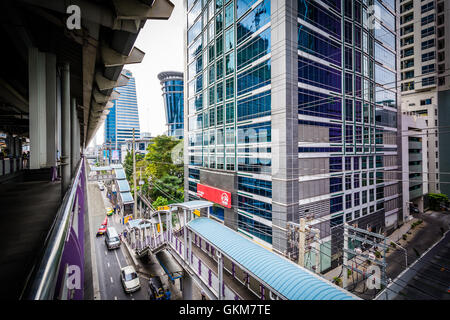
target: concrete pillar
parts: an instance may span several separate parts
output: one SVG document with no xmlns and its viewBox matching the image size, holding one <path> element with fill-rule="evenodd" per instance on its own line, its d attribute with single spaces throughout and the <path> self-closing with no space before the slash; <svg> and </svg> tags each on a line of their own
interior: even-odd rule
<svg viewBox="0 0 450 320">
<path fill-rule="evenodd" d="M 218 287 L 219 296 L 218 294 L 219 300 L 224 300 L 223 291 L 222 292 L 223 284 L 223 257 L 221 253 L 219 251 L 218 254 L 218 275 L 219 289 Z"/>
<path fill-rule="evenodd" d="M 183 214 L 184 224 L 183 228 L 184 228 L 183 232 L 184 240 L 184 244 L 183 257 L 186 262 L 186 258 L 187 238 L 187 223 L 186 219 L 187 219 L 186 209 L 183 209 Z"/>
<path fill-rule="evenodd" d="M 182 285 L 182 299 L 185 300 L 192 300 L 192 288 L 193 286 L 192 281 L 193 281 L 190 275 L 186 272 L 185 271 L 182 278 L 180 278 Z"/>
<path fill-rule="evenodd" d="M 56 79 L 56 55 L 50 53 L 46 53 L 46 147 L 47 167 L 56 167 L 57 139 L 57 122 Z"/>
<path fill-rule="evenodd" d="M 56 75 L 57 79 L 56 84 L 56 92 L 57 90 L 56 96 L 57 100 L 56 101 L 57 105 L 56 110 L 56 126 L 57 124 L 56 132 L 57 130 L 56 138 L 56 142 L 57 148 L 56 146 L 57 154 L 57 161 L 61 161 L 62 149 L 62 131 L 61 127 L 62 113 L 62 81 L 61 83 L 62 77 L 62 75 L 59 71 Z"/>
<path fill-rule="evenodd" d="M 71 140 L 71 144 L 70 155 L 71 153 L 70 162 L 70 167 L 71 177 L 75 174 L 77 162 L 76 164 L 76 151 L 77 153 L 76 143 L 77 127 L 76 129 L 77 124 L 76 117 L 77 119 L 76 103 L 76 99 L 72 97 L 70 109 L 71 113 L 71 137 L 70 142 Z"/>
<path fill-rule="evenodd" d="M 62 175 L 62 195 L 63 197 L 70 183 L 71 175 L 71 168 L 70 164 L 71 154 L 71 149 L 70 145 L 71 141 L 70 134 L 70 90 L 70 71 L 69 64 L 65 63 L 62 68 L 62 97 L 61 120 L 61 133 L 62 139 L 61 143 L 62 149 L 61 161 Z"/>
<path fill-rule="evenodd" d="M 29 124 L 30 146 L 30 169 L 39 169 L 46 166 L 47 162 L 46 143 L 46 91 L 46 65 L 45 54 L 41 52 L 35 47 L 31 47 L 28 51 L 29 98 Z"/>
</svg>

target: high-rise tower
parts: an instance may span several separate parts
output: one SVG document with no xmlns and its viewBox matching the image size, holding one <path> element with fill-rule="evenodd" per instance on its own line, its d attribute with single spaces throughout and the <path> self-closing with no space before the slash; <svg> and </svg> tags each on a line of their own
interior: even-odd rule
<svg viewBox="0 0 450 320">
<path fill-rule="evenodd" d="M 184 111 L 183 104 L 184 106 L 183 95 L 183 73 L 170 71 L 158 73 L 158 78 L 161 82 L 166 116 L 166 121 L 168 129 L 168 135 L 180 139 L 182 139 L 184 135 Z"/>
<path fill-rule="evenodd" d="M 377 232 L 393 228 L 403 218 L 401 208 L 400 160 L 397 145 L 397 48 L 396 4 L 394 0 L 357 1 L 351 0 L 231 0 L 197 1 L 187 0 L 186 42 L 185 125 L 186 199 L 206 198 L 211 200 L 218 191 L 223 195 L 211 213 L 220 221 L 279 254 L 289 253 L 286 228 L 288 222 L 298 222 L 301 217 L 307 218 L 307 224 L 320 229 L 322 271 L 331 268 L 338 260 L 342 245 L 344 220 Z"/>
<path fill-rule="evenodd" d="M 127 140 L 132 138 L 133 127 L 135 130 L 135 137 L 140 138 L 140 130 L 135 79 L 130 71 L 124 69 L 123 73 L 129 78 L 128 84 L 125 86 L 115 88 L 120 94 L 119 98 L 113 101 L 114 105 L 110 110 L 105 122 L 105 135 L 104 137 L 106 146 L 113 150 L 121 150 L 121 145 Z"/>
</svg>

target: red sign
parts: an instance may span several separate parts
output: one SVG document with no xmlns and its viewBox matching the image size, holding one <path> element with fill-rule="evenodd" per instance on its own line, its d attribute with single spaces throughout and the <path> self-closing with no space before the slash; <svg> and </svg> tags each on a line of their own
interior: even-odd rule
<svg viewBox="0 0 450 320">
<path fill-rule="evenodd" d="M 231 208 L 231 193 L 226 191 L 208 186 L 207 185 L 197 184 L 197 195 L 202 198 L 216 203 L 228 208 Z"/>
</svg>

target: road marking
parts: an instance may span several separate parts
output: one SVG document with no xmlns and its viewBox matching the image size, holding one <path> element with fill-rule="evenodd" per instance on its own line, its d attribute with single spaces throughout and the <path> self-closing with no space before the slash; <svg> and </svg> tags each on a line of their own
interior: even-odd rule
<svg viewBox="0 0 450 320">
<path fill-rule="evenodd" d="M 105 251 L 105 257 L 107 255 L 107 251 Z"/>
<path fill-rule="evenodd" d="M 114 278 L 110 277 L 111 283 L 113 283 L 113 279 Z"/>
<path fill-rule="evenodd" d="M 110 263 L 108 262 L 107 261 L 107 266 L 110 267 Z"/>
<path fill-rule="evenodd" d="M 131 300 L 135 300 L 133 297 Z"/>
<path fill-rule="evenodd" d="M 114 250 L 115 255 L 119 265 L 120 270 L 121 269 L 121 265 L 117 254 L 117 250 Z"/>
<path fill-rule="evenodd" d="M 117 296 L 115 296 L 114 299 L 117 300 L 118 300 Z"/>
</svg>

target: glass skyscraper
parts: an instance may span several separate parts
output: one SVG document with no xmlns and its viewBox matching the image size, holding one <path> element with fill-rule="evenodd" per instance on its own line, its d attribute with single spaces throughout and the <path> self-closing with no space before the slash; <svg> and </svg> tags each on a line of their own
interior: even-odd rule
<svg viewBox="0 0 450 320">
<path fill-rule="evenodd" d="M 136 91 L 135 79 L 130 71 L 124 69 L 123 72 L 129 79 L 127 86 L 117 87 L 116 89 L 120 94 L 119 98 L 113 101 L 113 105 L 105 121 L 105 133 L 104 137 L 106 145 L 112 149 L 119 150 L 120 154 L 121 146 L 125 141 L 125 140 L 132 139 L 132 135 L 133 127 L 135 130 L 135 137 L 137 140 L 140 136 L 140 130 L 138 109 Z"/>
<path fill-rule="evenodd" d="M 161 82 L 166 116 L 166 121 L 168 128 L 168 135 L 180 139 L 182 139 L 184 135 L 184 111 L 183 104 L 184 106 L 183 95 L 183 73 L 170 71 L 158 73 L 158 78 Z"/>
<path fill-rule="evenodd" d="M 284 255 L 290 253 L 286 229 L 287 222 L 297 222 L 304 217 L 309 225 L 320 230 L 321 246 L 321 270 L 326 271 L 337 263 L 342 246 L 344 221 L 378 232 L 385 232 L 402 219 L 398 148 L 397 143 L 397 29 L 395 0 L 321 0 L 186 0 L 186 42 L 185 127 L 185 180 L 186 199 L 198 199 L 197 189 L 200 184 L 231 194 L 231 206 L 217 204 L 212 211 L 212 216 L 264 246 Z M 208 199 L 203 190 L 199 195 Z"/>
</svg>

